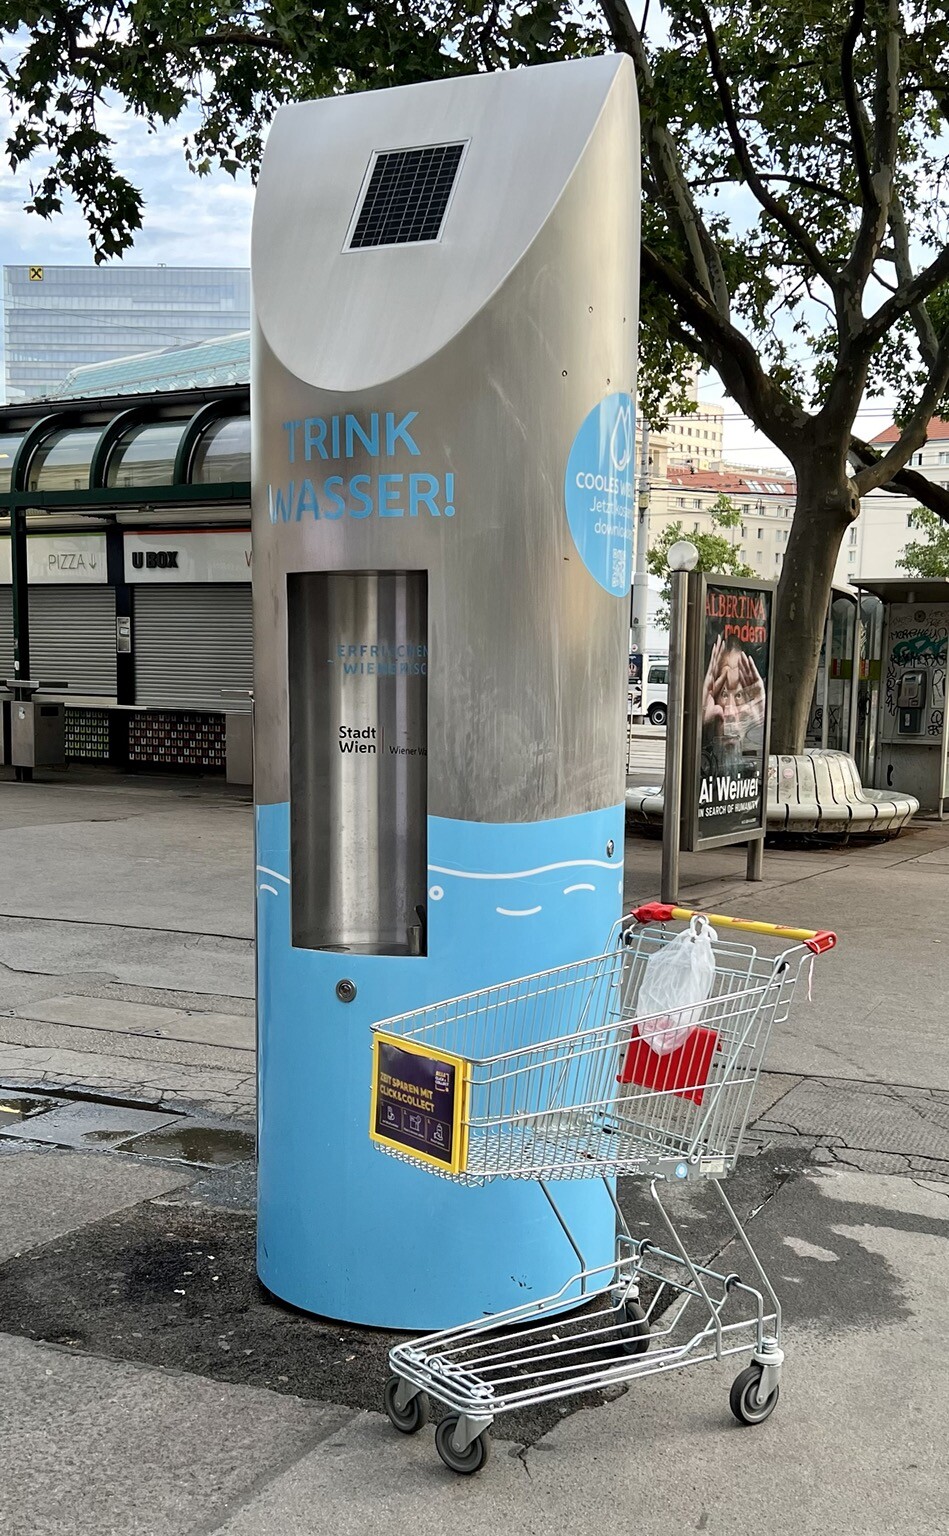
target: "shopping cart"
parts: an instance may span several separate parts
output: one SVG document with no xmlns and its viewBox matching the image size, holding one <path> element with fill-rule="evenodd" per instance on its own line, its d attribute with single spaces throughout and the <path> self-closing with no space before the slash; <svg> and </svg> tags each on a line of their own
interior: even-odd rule
<svg viewBox="0 0 949 1536">
<path fill-rule="evenodd" d="M 716 975 L 710 1000 L 659 1021 L 637 1017 L 636 1002 L 646 960 L 674 936 L 665 924 L 697 916 L 686 909 L 655 903 L 640 908 L 618 925 L 604 954 L 380 1021 L 373 1031 L 372 1137 L 381 1150 L 459 1183 L 476 1187 L 499 1177 L 537 1180 L 580 1266 L 554 1295 L 394 1346 L 383 1404 L 392 1424 L 406 1434 L 427 1422 L 431 1395 L 448 1408 L 436 1427 L 436 1448 L 444 1463 L 457 1473 L 474 1473 L 488 1458 L 490 1423 L 502 1413 L 591 1391 L 702 1361 L 751 1351 L 751 1361 L 733 1382 L 729 1405 L 741 1423 L 758 1425 L 777 1405 L 782 1362 L 780 1302 L 720 1183 L 736 1164 L 771 1028 L 787 1019 L 794 987 L 806 965 L 837 942 L 834 935 L 708 914 L 714 929 L 744 930 L 791 943 L 772 958 L 747 943 L 715 942 Z M 659 1193 L 662 1183 L 710 1180 L 751 1268 L 755 1284 L 692 1258 Z M 549 1181 L 602 1178 L 616 1214 L 617 1234 L 613 1262 L 589 1269 L 549 1187 Z M 646 1177 L 665 1246 L 631 1236 L 614 1192 L 616 1175 Z M 674 1050 L 656 1051 L 663 1028 L 676 1029 Z"/>
</svg>

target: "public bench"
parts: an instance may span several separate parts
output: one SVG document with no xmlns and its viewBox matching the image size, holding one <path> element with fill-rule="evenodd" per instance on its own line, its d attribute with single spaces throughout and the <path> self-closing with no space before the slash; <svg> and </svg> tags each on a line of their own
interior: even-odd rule
<svg viewBox="0 0 949 1536">
<path fill-rule="evenodd" d="M 812 749 L 801 755 L 775 755 L 769 756 L 767 826 L 769 835 L 815 834 L 844 838 L 860 835 L 886 837 L 896 836 L 920 808 L 916 798 L 894 791 L 871 790 L 862 785 L 854 760 L 847 753 L 825 749 Z M 663 796 L 661 785 L 626 789 L 627 818 L 633 826 L 660 827 L 662 822 Z"/>
</svg>

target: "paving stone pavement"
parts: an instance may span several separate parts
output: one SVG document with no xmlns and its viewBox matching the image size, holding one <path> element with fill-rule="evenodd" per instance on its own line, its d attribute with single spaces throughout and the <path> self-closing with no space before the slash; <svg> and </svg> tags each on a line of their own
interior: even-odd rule
<svg viewBox="0 0 949 1536">
<path fill-rule="evenodd" d="M 922 1172 L 929 1178 L 949 1181 L 949 1091 L 807 1078 L 796 1083 L 755 1122 L 755 1131 L 785 1138 L 788 1134 L 812 1139 L 819 1153 L 817 1160 L 879 1172 Z"/>
<path fill-rule="evenodd" d="M 241 1119 L 252 1118 L 255 1112 L 256 1084 L 253 1067 L 238 1074 L 204 1066 L 191 1066 L 168 1062 L 143 1069 L 142 1064 L 111 1054 L 97 1055 L 84 1050 L 60 1050 L 0 1043 L 0 1083 L 8 1087 L 66 1089 L 87 1094 L 129 1098 L 148 1105 L 182 1107 L 198 1105 L 219 1114 Z"/>
<path fill-rule="evenodd" d="M 944 1040 L 949 827 L 922 824 L 890 846 L 766 853 L 762 885 L 742 883 L 740 849 L 683 858 L 683 901 L 801 924 L 839 926 L 840 948 L 818 964 L 813 1007 L 802 996 L 771 1047 L 732 1195 L 786 1301 L 789 1353 L 786 1404 L 761 1430 L 739 1431 L 727 1414 L 728 1362 L 498 1422 L 493 1465 L 474 1484 L 450 1479 L 435 1459 L 430 1436 L 397 1437 L 377 1412 L 389 1337 L 293 1313 L 262 1292 L 254 1277 L 254 1098 L 251 816 L 246 802 L 204 787 L 119 782 L 0 787 L 0 1296 L 0 1357 L 9 1386 L 0 1409 L 0 1505 L 13 1536 L 103 1530 L 114 1536 L 307 1536 L 308 1531 L 423 1536 L 463 1521 L 466 1530 L 595 1533 L 629 1523 L 643 1536 L 767 1529 L 781 1536 L 943 1536 L 949 1525 L 940 1425 L 949 1419 L 945 1278 L 949 1270 L 949 1059 Z M 676 1192 L 676 1213 L 691 1249 L 730 1266 L 728 1235 L 708 1184 Z M 630 902 L 656 895 L 659 846 L 632 838 L 626 849 Z M 647 1193 L 632 1180 L 620 1193 L 634 1236 L 651 1230 Z"/>
<path fill-rule="evenodd" d="M 455 1479 L 438 1463 L 429 1428 L 412 1437 L 398 1436 L 377 1409 L 385 1366 L 373 1331 L 348 1329 L 269 1306 L 265 1352 L 233 1294 L 211 1299 L 215 1278 L 239 1280 L 249 1269 L 244 1228 L 190 1202 L 186 1187 L 124 1207 L 119 1188 L 128 1160 L 104 1154 L 47 1151 L 52 1193 L 80 1188 L 85 1166 L 95 1162 L 109 1177 L 72 1221 L 35 1232 L 16 1257 L 0 1263 L 0 1315 L 43 1332 L 39 1339 L 0 1333 L 0 1362 L 7 1387 L 0 1401 L 0 1503 L 13 1536 L 274 1536 L 367 1536 L 381 1527 L 394 1536 L 439 1536 L 456 1525 L 489 1536 L 504 1528 L 537 1536 L 595 1536 L 628 1526 L 645 1536 L 694 1530 L 720 1536 L 765 1529 L 777 1536 L 943 1536 L 949 1519 L 942 1427 L 949 1409 L 949 1386 L 943 1366 L 949 1311 L 949 1208 L 945 1191 L 921 1181 L 829 1170 L 785 1178 L 752 1218 L 756 1242 L 788 1305 L 782 1402 L 761 1429 L 738 1428 L 726 1409 L 732 1361 L 653 1378 L 572 1411 L 558 1404 L 535 1435 L 499 1419 L 490 1463 L 476 1480 Z M 360 1411 L 313 1395 L 312 1365 L 333 1370 L 373 1404 Z M 159 1366 L 143 1352 L 159 1350 L 169 1333 L 191 1342 L 179 1361 Z M 32 1156 L 25 1151 L 0 1164 L 0 1178 Z M 25 1179 L 18 1219 L 32 1220 Z M 151 1225 L 153 1241 L 142 1245 L 143 1222 Z"/>
<path fill-rule="evenodd" d="M 0 1369 L 8 1386 L 0 1396 L 0 1441 L 4 1449 L 0 1474 L 5 1530 L 13 1536 L 171 1536 L 213 1528 L 275 1477 L 353 1419 L 352 1410 L 204 1380 L 192 1374 L 173 1374 L 90 1357 L 0 1334 Z"/>
</svg>

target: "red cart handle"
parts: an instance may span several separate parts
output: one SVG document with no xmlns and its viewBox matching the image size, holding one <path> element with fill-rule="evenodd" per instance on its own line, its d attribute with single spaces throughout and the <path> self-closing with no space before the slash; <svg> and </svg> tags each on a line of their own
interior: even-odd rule
<svg viewBox="0 0 949 1536">
<path fill-rule="evenodd" d="M 835 947 L 837 940 L 836 934 L 828 930 L 813 930 L 793 928 L 759 921 L 729 917 L 721 914 L 701 913 L 669 904 L 654 902 L 641 905 L 630 914 L 637 923 L 664 923 L 672 920 L 687 921 L 697 915 L 705 916 L 715 927 L 729 927 L 791 940 L 802 943 L 815 954 L 823 953 Z"/>
</svg>

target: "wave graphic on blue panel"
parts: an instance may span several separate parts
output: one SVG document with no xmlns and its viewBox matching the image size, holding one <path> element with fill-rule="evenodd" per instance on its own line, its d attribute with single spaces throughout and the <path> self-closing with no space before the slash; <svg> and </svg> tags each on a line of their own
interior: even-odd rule
<svg viewBox="0 0 949 1536">
<path fill-rule="evenodd" d="M 385 1018 L 602 953 L 621 908 L 624 805 L 533 824 L 480 823 L 428 818 L 427 953 L 416 957 L 313 951 L 291 945 L 288 805 L 258 806 L 256 855 L 260 1098 L 258 1268 L 263 1282 L 283 1299 L 322 1315 L 399 1328 L 439 1328 L 557 1290 L 576 1259 L 540 1192 L 530 1183 L 499 1181 L 482 1190 L 466 1190 L 384 1156 L 369 1142 L 371 1027 Z M 580 1180 L 559 1190 L 557 1199 L 588 1262 L 607 1263 L 613 1251 L 614 1213 L 601 1187 Z M 532 1019 L 531 1028 L 552 1033 L 571 1024 L 562 1002 L 553 1017 Z M 351 1003 L 342 1001 L 336 987 L 342 975 L 356 988 Z M 413 1241 L 415 1233 L 437 1234 L 437 1241 Z"/>
<path fill-rule="evenodd" d="M 428 865 L 430 875 L 445 877 L 449 880 L 468 880 L 497 882 L 537 880 L 539 877 L 565 871 L 593 871 L 605 869 L 615 875 L 617 866 L 605 860 L 562 860 L 535 868 L 513 871 L 474 871 L 433 864 Z M 543 902 L 535 905 L 516 907 L 495 906 L 495 913 L 508 917 L 525 917 L 538 915 L 544 911 Z M 597 884 L 587 880 L 564 885 L 560 894 L 569 895 L 581 892 L 597 893 Z M 435 882 L 429 886 L 429 898 L 434 901 L 443 900 L 445 893 L 444 885 Z M 622 881 L 618 890 L 622 893 Z M 555 883 L 560 886 L 560 879 Z"/>
<path fill-rule="evenodd" d="M 429 817 L 428 912 L 431 968 L 443 974 L 448 994 L 452 991 L 451 967 L 444 963 L 453 952 L 457 967 L 459 942 L 467 953 L 460 970 L 491 971 L 491 979 L 505 979 L 602 950 L 619 913 L 623 887 L 623 806 L 537 823 L 486 823 Z M 289 897 L 286 806 L 258 808 L 257 892 L 262 905 Z M 471 985 L 471 974 L 457 977 L 462 986 Z M 525 945 L 531 957 L 525 967 Z"/>
<path fill-rule="evenodd" d="M 464 932 L 468 932 L 470 949 L 480 957 L 477 969 L 491 981 L 520 975 L 603 949 L 620 910 L 622 891 L 623 807 L 612 808 L 540 823 L 479 823 L 434 817 L 429 819 L 428 914 L 433 953 L 442 937 L 455 952 Z"/>
</svg>

